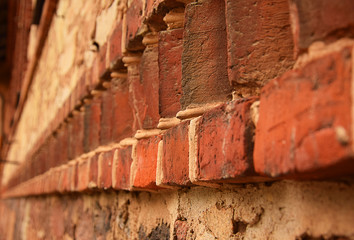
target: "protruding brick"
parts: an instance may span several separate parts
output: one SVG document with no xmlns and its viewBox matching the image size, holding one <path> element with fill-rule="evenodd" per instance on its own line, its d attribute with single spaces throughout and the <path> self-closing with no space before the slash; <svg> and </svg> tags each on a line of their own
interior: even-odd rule
<svg viewBox="0 0 354 240">
<path fill-rule="evenodd" d="M 84 126 L 84 152 L 88 152 L 98 147 L 99 146 L 100 130 L 101 108 L 101 99 L 99 98 L 93 98 L 91 102 L 90 103 L 85 105 Z"/>
<path fill-rule="evenodd" d="M 185 121 L 177 126 L 168 130 L 163 137 L 162 144 L 163 144 L 161 153 L 159 153 L 160 157 L 161 165 L 160 184 L 170 186 L 183 186 L 190 185 L 189 174 L 189 121 Z"/>
<path fill-rule="evenodd" d="M 353 134 L 352 98 L 353 45 L 338 50 L 332 51 L 309 62 L 299 69 L 291 71 L 272 81 L 263 88 L 261 95 L 259 114 L 259 120 L 257 126 L 254 157 L 255 168 L 257 172 L 271 176 L 304 177 L 314 178 L 319 177 L 327 177 L 335 175 L 341 176 L 348 172 L 353 173 L 354 168 L 352 159 L 353 153 Z"/>
<path fill-rule="evenodd" d="M 93 189 L 98 187 L 98 165 L 99 153 L 97 153 L 89 157 L 88 162 L 89 160 L 89 178 L 88 187 L 89 189 Z"/>
<path fill-rule="evenodd" d="M 88 158 L 83 158 L 85 159 L 80 159 L 77 164 L 77 172 L 78 178 L 77 187 L 77 191 L 84 191 L 88 189 L 89 181 L 90 162 Z"/>
<path fill-rule="evenodd" d="M 295 49 L 295 53 L 298 53 L 307 49 L 313 42 L 321 40 L 324 41 L 331 41 L 346 36 L 353 37 L 354 21 L 353 8 L 354 10 L 354 2 L 351 0 L 343 0 L 339 1 L 323 0 L 321 1 L 317 0 L 313 1 L 299 0 L 290 0 L 290 7 L 291 25 L 294 39 Z"/>
<path fill-rule="evenodd" d="M 272 79 L 280 75 L 293 66 L 293 45 L 290 25 L 288 0 L 254 1 L 240 0 L 242 1 L 225 0 L 226 4 L 227 47 L 228 49 L 228 73 L 229 79 L 237 95 L 242 97 L 259 94 L 259 89 L 266 83 Z"/>
<path fill-rule="evenodd" d="M 204 182 L 208 181 L 217 182 L 246 182 L 259 181 L 263 179 L 255 174 L 253 166 L 253 148 L 254 126 L 251 120 L 249 111 L 251 105 L 257 98 L 251 98 L 230 102 L 207 112 L 196 122 L 195 133 L 195 140 L 189 144 L 196 144 L 196 152 L 190 153 L 192 161 L 189 163 L 194 165 L 189 168 L 194 171 L 190 173 L 192 182 Z"/>
<path fill-rule="evenodd" d="M 182 63 L 182 87 L 183 91 L 181 101 L 183 110 L 188 107 L 213 102 L 217 102 L 229 100 L 231 96 L 231 88 L 228 80 L 227 69 L 226 34 L 225 17 L 225 3 L 221 1 L 207 0 L 200 3 L 191 3 L 186 6 L 186 11 L 183 46 Z"/>
<path fill-rule="evenodd" d="M 134 161 L 132 165 L 131 172 L 132 176 L 131 181 L 132 187 L 136 189 L 149 190 L 157 190 L 160 188 L 156 186 L 156 172 L 157 164 L 158 144 L 161 139 L 161 136 L 155 136 L 147 139 L 143 139 L 139 140 L 136 146 L 136 153 Z"/>
<path fill-rule="evenodd" d="M 115 149 L 111 150 L 100 153 L 98 160 L 98 187 L 100 188 L 107 189 L 112 187 L 112 172 L 113 158 L 113 154 Z"/>
<path fill-rule="evenodd" d="M 131 187 L 130 182 L 130 173 L 132 161 L 132 145 L 127 147 L 115 150 L 114 155 L 112 183 L 113 188 L 115 189 L 130 190 Z"/>
<path fill-rule="evenodd" d="M 173 29 L 175 30 L 161 31 L 159 34 L 158 56 L 159 66 L 159 79 L 160 83 L 159 96 L 160 116 L 164 118 L 169 117 L 174 117 L 181 108 L 180 100 L 182 92 L 182 88 L 181 84 L 182 78 L 182 66 L 183 34 L 184 29 Z"/>
</svg>

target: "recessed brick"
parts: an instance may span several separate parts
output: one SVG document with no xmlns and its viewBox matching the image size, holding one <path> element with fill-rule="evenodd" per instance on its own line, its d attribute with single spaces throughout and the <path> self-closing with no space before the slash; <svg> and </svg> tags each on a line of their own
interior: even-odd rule
<svg viewBox="0 0 354 240">
<path fill-rule="evenodd" d="M 57 134 L 57 142 L 55 150 L 55 156 L 56 162 L 55 160 L 54 166 L 59 166 L 62 164 L 66 163 L 68 160 L 68 148 L 69 140 L 68 133 L 68 129 L 66 125 L 63 125 L 58 129 Z"/>
<path fill-rule="evenodd" d="M 134 130 L 133 127 L 133 123 L 134 119 L 133 115 L 133 111 L 129 101 L 129 92 L 128 81 L 125 79 L 112 79 L 112 83 L 113 105 L 113 114 L 112 119 L 113 117 L 112 134 L 112 141 L 119 141 L 127 137 L 132 136 Z"/>
<path fill-rule="evenodd" d="M 242 96 L 258 95 L 261 87 L 270 80 L 280 75 L 293 66 L 293 43 L 290 25 L 288 0 L 254 1 L 240 0 L 242 1 L 225 0 L 226 6 L 227 44 L 228 54 L 228 73 L 229 79 L 237 95 Z"/>
<path fill-rule="evenodd" d="M 159 104 L 160 108 L 159 111 L 162 118 L 172 117 L 176 116 L 177 112 L 181 110 L 180 97 L 181 99 L 182 89 L 181 83 L 182 79 L 182 66 L 183 34 L 184 29 L 176 29 L 172 30 L 163 31 L 159 32 L 158 54 L 159 68 L 159 79 L 160 83 L 159 94 Z"/>
<path fill-rule="evenodd" d="M 182 87 L 183 91 L 181 101 L 183 110 L 188 107 L 213 102 L 217 102 L 229 100 L 231 96 L 231 88 L 228 80 L 227 67 L 226 33 L 225 16 L 225 3 L 221 1 L 207 0 L 200 3 L 190 3 L 186 7 L 182 60 Z"/>
<path fill-rule="evenodd" d="M 111 150 L 100 153 L 98 160 L 98 187 L 100 188 L 107 189 L 112 187 L 112 172 L 113 158 L 113 154 L 115 149 Z"/>
<path fill-rule="evenodd" d="M 159 78 L 158 55 L 158 47 L 153 45 L 146 48 L 141 58 L 140 67 L 140 81 L 134 81 L 132 82 L 134 90 L 135 100 L 139 102 L 138 108 L 142 110 L 139 113 L 142 124 L 142 128 L 147 129 L 156 128 L 159 120 Z"/>
<path fill-rule="evenodd" d="M 161 139 L 161 136 L 155 136 L 147 139 L 143 139 L 139 140 L 136 146 L 136 157 L 132 166 L 131 174 L 133 174 L 132 182 L 133 188 L 145 190 L 157 190 L 160 188 L 156 186 L 156 172 L 157 164 L 158 144 Z"/>
<path fill-rule="evenodd" d="M 91 102 L 90 103 L 85 105 L 84 122 L 84 152 L 88 152 L 98 147 L 99 146 L 100 132 L 101 107 L 101 99 L 99 98 L 93 98 Z"/>
<path fill-rule="evenodd" d="M 82 112 L 78 112 L 74 114 L 72 118 L 68 124 L 69 144 L 68 145 L 68 157 L 70 160 L 75 158 L 81 155 L 84 151 L 83 147 L 84 141 L 84 113 Z"/>
<path fill-rule="evenodd" d="M 109 42 L 107 51 L 109 62 L 112 65 L 113 69 L 116 69 L 124 67 L 121 61 L 122 55 L 123 57 L 122 50 L 122 22 L 121 22 L 117 24 L 117 25 L 114 29 L 108 41 Z"/>
<path fill-rule="evenodd" d="M 141 28 L 143 20 L 143 4 L 144 4 L 142 0 L 135 0 L 131 1 L 128 7 L 126 14 L 126 21 L 122 23 L 127 25 L 126 26 L 126 37 L 125 48 L 129 51 L 137 51 L 142 50 L 146 47 L 142 44 L 142 36 L 139 32 L 140 27 Z"/>
<path fill-rule="evenodd" d="M 197 122 L 195 130 L 195 136 L 197 147 L 195 154 L 197 163 L 194 168 L 195 169 L 194 176 L 192 180 L 198 182 L 208 181 L 219 182 L 249 182 L 262 180 L 262 177 L 258 177 L 255 173 L 253 166 L 253 148 L 254 126 L 250 116 L 250 106 L 257 98 L 250 98 L 227 103 L 205 113 Z"/>
<path fill-rule="evenodd" d="M 131 187 L 130 182 L 130 175 L 132 160 L 132 145 L 127 147 L 115 150 L 114 154 L 113 173 L 112 180 L 112 184 L 114 189 L 123 190 L 130 190 Z"/>
<path fill-rule="evenodd" d="M 164 185 L 177 186 L 181 186 L 190 185 L 189 174 L 189 121 L 185 121 L 175 127 L 170 129 L 164 134 L 162 142 L 163 146 L 161 157 L 161 167 L 162 175 L 161 184 Z"/>
<path fill-rule="evenodd" d="M 101 145 L 105 145 L 110 142 L 112 141 L 112 137 L 113 115 L 113 109 L 112 111 L 113 105 L 113 97 L 112 93 L 111 88 L 110 88 L 103 92 L 101 96 L 102 100 L 101 109 L 101 118 L 100 137 L 100 141 Z"/>
<path fill-rule="evenodd" d="M 255 144 L 254 160 L 256 172 L 272 176 L 302 177 L 309 178 L 325 177 L 353 172 L 353 162 L 351 158 L 353 154 L 352 124 L 353 120 L 351 115 L 352 107 L 352 63 L 353 59 L 352 52 L 352 47 L 343 47 L 311 61 L 299 69 L 291 71 L 272 81 L 262 89 Z"/>
<path fill-rule="evenodd" d="M 352 12 L 354 8 L 354 2 L 350 0 L 334 1 L 328 0 L 318 1 L 290 0 L 290 7 L 291 25 L 293 33 L 295 48 L 295 52 L 298 53 L 308 48 L 313 42 L 321 40 L 322 41 L 331 41 L 346 36 L 353 37 L 354 21 L 354 16 Z"/>
</svg>

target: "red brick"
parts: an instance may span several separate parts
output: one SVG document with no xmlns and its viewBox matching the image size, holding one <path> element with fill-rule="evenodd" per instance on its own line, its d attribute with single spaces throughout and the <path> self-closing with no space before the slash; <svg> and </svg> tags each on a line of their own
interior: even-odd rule
<svg viewBox="0 0 354 240">
<path fill-rule="evenodd" d="M 352 127 L 351 110 L 352 98 L 351 94 L 352 62 L 352 47 L 345 47 L 340 50 L 331 53 L 314 60 L 299 69 L 291 71 L 267 84 L 262 91 L 255 143 L 254 161 L 256 172 L 272 176 L 305 177 L 325 177 L 353 172 L 353 162 L 349 157 L 353 155 L 352 142 Z"/>
<path fill-rule="evenodd" d="M 129 101 L 129 92 L 128 83 L 126 79 L 112 79 L 112 83 L 113 105 L 113 112 L 112 141 L 118 141 L 131 136 L 133 133 L 133 123 L 134 119 L 133 115 L 133 111 Z"/>
<path fill-rule="evenodd" d="M 120 149 L 117 149 L 114 154 L 113 170 L 112 185 L 114 189 L 121 190 L 130 190 L 131 185 L 130 184 L 130 173 L 132 161 L 132 146 L 128 146 L 128 147 Z"/>
<path fill-rule="evenodd" d="M 353 37 L 354 19 L 352 12 L 354 8 L 354 2 L 350 0 L 334 1 L 328 0 L 322 1 L 316 0 L 314 1 L 290 0 L 290 8 L 291 22 L 294 39 L 295 51 L 297 53 L 307 49 L 313 42 L 320 40 L 332 40 L 346 36 Z"/>
<path fill-rule="evenodd" d="M 168 130 L 163 137 L 163 148 L 161 161 L 162 165 L 162 172 L 163 178 L 161 183 L 165 185 L 175 185 L 179 186 L 190 185 L 189 174 L 189 121 L 185 121 L 177 126 Z"/>
<path fill-rule="evenodd" d="M 100 46 L 98 57 L 98 63 L 97 61 L 98 67 L 98 75 L 99 79 L 110 79 L 109 62 L 106 62 L 107 48 L 107 43 L 103 44 L 105 45 Z M 94 86 L 96 86 L 95 84 Z"/>
<path fill-rule="evenodd" d="M 237 94 L 241 96 L 258 95 L 260 86 L 261 87 L 270 80 L 280 75 L 293 66 L 293 45 L 290 25 L 288 0 L 254 1 L 240 0 L 242 1 L 225 0 L 226 4 L 227 48 L 228 46 L 228 73 L 229 79 Z"/>
<path fill-rule="evenodd" d="M 99 98 L 93 98 L 91 102 L 90 103 L 85 105 L 84 126 L 84 152 L 88 152 L 92 150 L 93 150 L 99 146 L 100 132 L 101 107 L 101 99 Z"/>
<path fill-rule="evenodd" d="M 187 221 L 177 220 L 176 219 L 174 226 L 174 235 L 176 236 L 175 239 L 178 240 L 182 240 L 187 239 L 189 227 Z"/>
<path fill-rule="evenodd" d="M 62 125 L 59 130 L 58 128 L 57 135 L 57 142 L 55 150 L 55 157 L 56 161 L 54 162 L 54 166 L 58 166 L 67 162 L 68 160 L 68 143 L 69 145 L 68 139 L 68 129 L 66 125 Z"/>
<path fill-rule="evenodd" d="M 122 56 L 123 58 L 122 49 L 122 22 L 120 22 L 115 28 L 110 37 L 108 41 L 109 42 L 107 52 L 108 50 L 108 58 L 111 65 L 113 65 L 112 68 L 115 69 L 124 67 L 121 61 Z"/>
<path fill-rule="evenodd" d="M 139 29 L 141 28 L 143 20 L 143 1 L 141 0 L 132 0 L 130 4 L 126 13 L 126 20 L 125 24 L 127 24 L 126 40 L 125 46 L 128 51 L 137 51 L 142 50 L 146 47 L 142 44 L 142 35 L 139 34 Z"/>
<path fill-rule="evenodd" d="M 68 183 L 67 188 L 66 190 L 71 192 L 76 191 L 77 181 L 78 181 L 77 168 L 77 162 L 75 162 L 71 161 L 68 165 L 67 172 L 68 170 Z"/>
<path fill-rule="evenodd" d="M 196 173 L 198 181 L 233 182 L 250 182 L 254 180 L 259 180 L 254 171 L 252 158 L 253 152 L 253 146 L 254 126 L 250 118 L 250 106 L 257 98 L 251 98 L 231 102 L 220 106 L 204 114 L 201 118 L 196 128 L 197 150 L 197 169 Z"/>
<path fill-rule="evenodd" d="M 113 158 L 114 148 L 113 150 L 107 151 L 100 153 L 98 161 L 98 187 L 100 188 L 107 189 L 112 187 L 112 172 Z"/>
<path fill-rule="evenodd" d="M 68 126 L 69 136 L 68 157 L 70 160 L 75 158 L 81 155 L 84 151 L 84 145 L 83 147 L 84 141 L 84 112 L 78 112 L 73 115 L 73 119 L 69 122 Z"/>
<path fill-rule="evenodd" d="M 69 184 L 68 171 L 68 165 L 64 165 L 60 167 L 60 177 L 58 185 L 58 191 L 61 193 L 67 192 L 69 188 Z"/>
<path fill-rule="evenodd" d="M 89 162 L 89 177 L 88 188 L 92 189 L 97 188 L 98 184 L 98 155 L 99 155 L 98 153 L 91 156 L 90 155 Z"/>
<path fill-rule="evenodd" d="M 159 64 L 159 79 L 160 83 L 159 96 L 159 103 L 160 107 L 159 111 L 162 118 L 176 116 L 177 112 L 181 110 L 180 97 L 181 99 L 182 89 L 181 83 L 182 79 L 182 66 L 183 34 L 184 29 L 176 29 L 172 30 L 164 31 L 159 32 L 158 58 Z"/>
<path fill-rule="evenodd" d="M 101 120 L 100 137 L 100 141 L 101 145 L 106 145 L 106 144 L 111 142 L 112 140 L 112 136 L 113 116 L 113 98 L 112 89 L 110 88 L 105 91 L 102 94 L 101 99 L 102 97 L 101 112 Z"/>
<path fill-rule="evenodd" d="M 145 129 L 156 128 L 160 117 L 159 116 L 159 78 L 158 55 L 158 50 L 157 46 L 148 46 L 145 50 L 141 58 L 140 67 L 140 82 L 136 81 L 132 82 L 135 91 L 135 88 L 142 88 L 141 95 L 140 94 L 140 89 L 136 92 L 134 91 L 136 100 L 139 102 L 138 108 L 145 109 L 141 112 L 139 112 L 142 123 L 142 127 Z"/>
<path fill-rule="evenodd" d="M 231 88 L 228 80 L 227 69 L 226 35 L 225 16 L 225 3 L 221 1 L 207 0 L 200 3 L 194 3 L 186 5 L 186 10 L 182 59 L 182 86 L 183 92 L 181 100 L 182 108 L 185 109 L 186 107 L 211 102 L 227 101 L 231 97 Z"/>
<path fill-rule="evenodd" d="M 133 187 L 139 189 L 152 190 L 156 190 L 160 188 L 156 186 L 156 172 L 157 164 L 158 144 L 161 139 L 161 136 L 155 136 L 147 139 L 142 139 L 137 143 L 136 150 L 136 161 L 134 167 L 135 173 L 133 177 Z"/>
<path fill-rule="evenodd" d="M 51 134 L 48 140 L 48 156 L 47 161 L 48 169 L 55 167 L 56 159 L 56 152 L 55 152 L 57 147 L 56 145 L 58 144 L 57 137 Z"/>
<path fill-rule="evenodd" d="M 78 177 L 77 187 L 77 191 L 84 191 L 88 189 L 89 182 L 89 178 L 90 164 L 89 158 L 85 158 L 80 160 L 79 160 L 77 164 L 77 173 Z"/>
</svg>

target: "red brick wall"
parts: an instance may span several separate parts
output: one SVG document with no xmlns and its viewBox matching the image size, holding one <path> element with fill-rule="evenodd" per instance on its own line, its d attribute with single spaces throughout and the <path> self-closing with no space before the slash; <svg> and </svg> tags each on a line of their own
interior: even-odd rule
<svg viewBox="0 0 354 240">
<path fill-rule="evenodd" d="M 353 51 L 354 43 L 352 39 L 354 22 L 348 9 L 354 9 L 353 2 L 314 1 L 310 3 L 300 0 L 289 1 L 283 0 L 265 1 L 229 1 L 209 0 L 187 3 L 171 1 L 148 1 L 146 5 L 137 0 L 130 3 L 121 2 L 118 9 L 120 20 L 113 27 L 104 45 L 100 46 L 90 69 L 77 79 L 77 84 L 26 157 L 2 189 L 2 196 L 7 198 L 75 193 L 82 194 L 114 190 L 161 192 L 165 194 L 173 189 L 191 189 L 201 186 L 221 188 L 220 192 L 226 192 L 224 186 L 238 187 L 242 184 L 259 184 L 287 180 L 337 180 L 354 174 L 353 149 Z M 315 236 L 354 236 L 343 230 L 343 234 L 320 233 Z M 235 225 L 242 236 L 242 222 Z M 307 232 L 297 239 L 307 239 Z"/>
</svg>

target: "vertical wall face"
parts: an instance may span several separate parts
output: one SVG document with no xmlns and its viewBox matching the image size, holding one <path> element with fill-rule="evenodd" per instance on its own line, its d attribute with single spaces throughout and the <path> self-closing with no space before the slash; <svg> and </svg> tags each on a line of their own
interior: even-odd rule
<svg viewBox="0 0 354 240">
<path fill-rule="evenodd" d="M 352 1 L 344 1 L 340 3 L 298 0 L 247 1 L 217 0 L 190 1 L 158 0 L 145 1 L 139 0 L 51 1 L 56 7 L 45 44 L 39 44 L 43 51 L 41 55 L 29 60 L 32 65 L 37 61 L 26 101 L 6 159 L 21 161 L 18 166 L 5 165 L 1 188 L 0 216 L 9 216 L 5 221 L 0 217 L 0 239 L 291 239 L 354 239 L 353 220 L 354 175 L 353 94 L 353 20 L 347 9 L 353 9 Z"/>
</svg>

